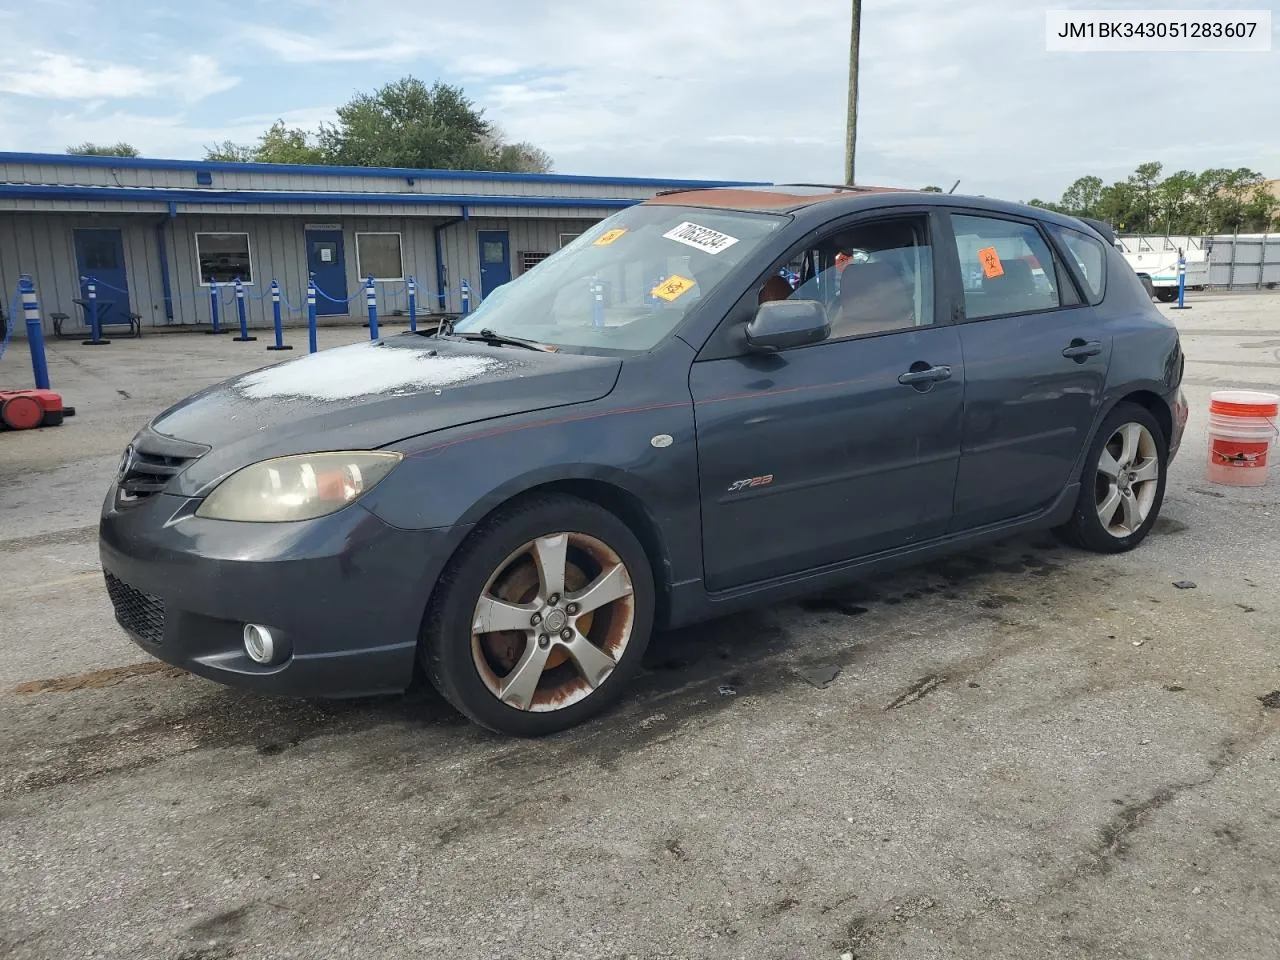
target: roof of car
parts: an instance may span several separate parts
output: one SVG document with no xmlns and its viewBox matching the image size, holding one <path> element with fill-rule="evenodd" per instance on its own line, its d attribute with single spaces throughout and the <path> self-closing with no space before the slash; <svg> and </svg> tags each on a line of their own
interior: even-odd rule
<svg viewBox="0 0 1280 960">
<path fill-rule="evenodd" d="M 709 207 L 738 210 L 765 210 L 785 212 L 816 204 L 859 195 L 897 192 L 919 193 L 907 188 L 875 186 L 808 184 L 779 184 L 781 185 L 672 190 L 662 192 L 645 202 L 651 204 Z"/>
</svg>

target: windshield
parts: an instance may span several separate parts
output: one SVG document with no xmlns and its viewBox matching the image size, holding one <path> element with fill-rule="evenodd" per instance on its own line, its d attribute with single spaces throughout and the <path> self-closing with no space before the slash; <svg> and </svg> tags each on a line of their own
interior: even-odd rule
<svg viewBox="0 0 1280 960">
<path fill-rule="evenodd" d="M 572 348 L 642 351 L 654 347 L 741 261 L 759 247 L 786 220 L 776 216 L 676 206 L 635 205 L 597 224 L 547 259 L 489 294 L 471 314 L 458 320 L 454 328 L 457 333 L 484 331 Z"/>
</svg>

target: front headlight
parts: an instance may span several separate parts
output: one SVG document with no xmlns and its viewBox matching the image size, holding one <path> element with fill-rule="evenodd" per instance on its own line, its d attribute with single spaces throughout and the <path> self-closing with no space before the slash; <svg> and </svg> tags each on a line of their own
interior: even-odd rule
<svg viewBox="0 0 1280 960">
<path fill-rule="evenodd" d="M 215 519 L 256 522 L 277 522 L 307 520 L 333 513 L 358 499 L 387 475 L 403 457 L 401 453 L 356 451 L 316 453 L 283 457 L 264 461 L 245 467 L 223 480 L 197 509 L 196 516 Z"/>
</svg>

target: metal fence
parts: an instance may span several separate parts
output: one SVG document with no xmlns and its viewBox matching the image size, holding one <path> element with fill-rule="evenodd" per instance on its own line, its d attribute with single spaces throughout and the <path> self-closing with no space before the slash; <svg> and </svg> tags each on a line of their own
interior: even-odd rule
<svg viewBox="0 0 1280 960">
<path fill-rule="evenodd" d="M 1180 247 L 1187 252 L 1188 260 L 1199 259 L 1197 253 L 1207 257 L 1208 267 L 1207 287 L 1226 290 L 1275 289 L 1280 286 L 1280 234 L 1236 234 L 1195 236 L 1126 235 L 1118 238 L 1126 253 L 1169 253 L 1172 258 Z"/>
</svg>

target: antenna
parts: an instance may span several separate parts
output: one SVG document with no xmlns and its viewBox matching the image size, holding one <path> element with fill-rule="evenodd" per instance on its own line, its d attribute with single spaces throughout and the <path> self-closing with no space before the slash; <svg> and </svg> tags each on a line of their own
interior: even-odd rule
<svg viewBox="0 0 1280 960">
<path fill-rule="evenodd" d="M 948 192 L 948 194 L 953 194 L 956 189 L 961 182 L 958 178 L 957 180 L 953 185 Z"/>
</svg>

